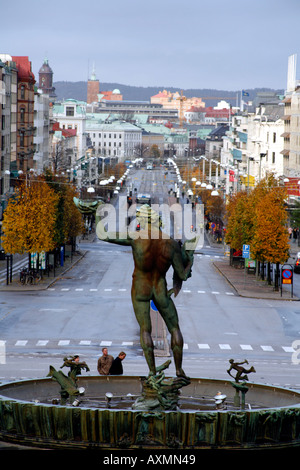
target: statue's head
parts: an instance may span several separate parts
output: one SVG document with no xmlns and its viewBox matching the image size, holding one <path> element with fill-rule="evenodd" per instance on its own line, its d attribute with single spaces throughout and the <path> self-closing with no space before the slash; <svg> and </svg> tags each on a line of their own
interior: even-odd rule
<svg viewBox="0 0 300 470">
<path fill-rule="evenodd" d="M 153 227 L 160 228 L 163 226 L 162 221 L 160 215 L 155 211 L 147 204 L 143 204 L 136 212 L 137 218 L 141 225 L 141 228 L 145 229 L 149 225 Z"/>
</svg>

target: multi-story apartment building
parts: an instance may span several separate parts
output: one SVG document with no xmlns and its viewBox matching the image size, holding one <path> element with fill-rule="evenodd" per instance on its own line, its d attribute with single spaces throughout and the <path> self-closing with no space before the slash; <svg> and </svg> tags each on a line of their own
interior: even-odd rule
<svg viewBox="0 0 300 470">
<path fill-rule="evenodd" d="M 284 131 L 283 135 L 284 141 L 284 147 L 282 151 L 284 161 L 285 173 L 285 177 L 300 177 L 300 82 L 296 80 L 296 71 L 297 55 L 295 54 L 288 58 L 288 66 L 287 89 L 285 94 L 285 98 L 283 101 L 285 105 L 283 120 L 284 120 Z"/>
<path fill-rule="evenodd" d="M 16 64 L 17 70 L 17 120 L 17 146 L 16 165 L 12 165 L 14 170 L 26 172 L 30 169 L 34 167 L 34 153 L 35 149 L 34 140 L 34 92 L 35 78 L 31 68 L 31 63 L 27 56 L 13 56 L 12 59 Z"/>
<path fill-rule="evenodd" d="M 124 161 L 124 159 L 135 157 L 135 149 L 141 146 L 142 142 L 142 129 L 125 121 L 114 121 L 107 123 L 103 123 L 101 120 L 97 119 L 97 114 L 89 114 L 86 124 L 86 130 L 92 142 L 96 155 L 110 157 L 117 157 L 119 161 Z"/>
<path fill-rule="evenodd" d="M 284 122 L 282 118 L 283 112 L 283 108 L 280 104 L 275 106 L 269 105 L 262 105 L 257 109 L 255 114 L 250 114 L 248 118 L 248 138 L 247 153 L 248 163 L 247 174 L 250 173 L 251 177 L 258 181 L 263 178 L 268 174 L 272 173 L 277 177 L 285 175 L 287 170 L 282 153 L 284 142 L 283 131 L 284 133 Z"/>
<path fill-rule="evenodd" d="M 17 141 L 17 73 L 16 64 L 12 61 L 12 57 L 7 54 L 0 54 L 0 117 L 1 127 L 0 131 L 1 143 L 0 157 L 1 161 L 0 166 L 0 194 L 1 206 L 0 211 L 4 209 L 7 201 L 6 196 L 13 184 L 15 174 L 11 173 L 11 162 L 16 162 L 17 148 L 16 149 Z"/>
<path fill-rule="evenodd" d="M 78 101 L 74 99 L 68 99 L 62 102 L 55 102 L 53 105 L 53 119 L 59 123 L 61 129 L 71 129 L 76 130 L 76 147 L 74 150 L 74 156 L 75 160 L 83 158 L 87 149 L 86 119 L 86 102 Z"/>
<path fill-rule="evenodd" d="M 40 89 L 36 89 L 34 97 L 34 124 L 35 130 L 34 141 L 35 147 L 34 164 L 34 168 L 38 173 L 42 173 L 45 168 L 50 166 L 50 160 L 49 156 L 50 150 L 50 130 L 49 107 L 49 95 L 44 93 Z"/>
<path fill-rule="evenodd" d="M 166 90 L 164 90 L 151 97 L 150 102 L 156 104 L 161 104 L 164 108 L 175 109 L 179 112 L 181 111 L 182 115 L 192 107 L 203 108 L 205 107 L 205 104 L 200 97 L 196 97 L 188 98 L 179 94 L 179 92 L 173 93 Z"/>
</svg>

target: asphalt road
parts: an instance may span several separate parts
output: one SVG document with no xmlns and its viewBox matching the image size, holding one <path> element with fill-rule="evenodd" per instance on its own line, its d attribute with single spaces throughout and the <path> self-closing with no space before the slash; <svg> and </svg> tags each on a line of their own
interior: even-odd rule
<svg viewBox="0 0 300 470">
<path fill-rule="evenodd" d="M 80 244 L 80 249 L 87 251 L 82 260 L 47 290 L 32 292 L 0 292 L 0 381 L 47 376 L 50 364 L 57 368 L 63 364 L 63 356 L 76 353 L 89 364 L 91 375 L 97 374 L 96 363 L 103 346 L 108 346 L 109 352 L 115 356 L 123 349 L 128 353 L 123 364 L 125 375 L 147 375 L 147 367 L 139 342 L 139 331 L 131 304 L 130 293 L 133 262 L 130 248 L 95 241 Z M 300 338 L 300 302 L 260 300 L 240 297 L 214 266 L 214 261 L 224 256 L 222 247 L 210 246 L 205 238 L 203 248 L 196 253 L 192 277 L 184 283 L 181 292 L 175 300 L 185 344 L 183 369 L 192 377 L 211 377 L 228 379 L 229 359 L 242 360 L 247 359 L 257 372 L 248 376 L 250 381 L 300 389 L 300 367 L 293 343 Z M 156 170 L 141 174 L 142 170 L 133 176 L 134 183 L 139 186 L 138 190 L 152 190 L 160 200 L 166 201 L 167 191 L 173 183 L 171 174 L 163 181 L 160 173 Z M 159 356 L 157 363 L 163 363 L 167 358 Z M 171 284 L 172 270 L 168 274 L 168 283 Z M 170 374 L 174 373 L 173 362 L 169 369 Z"/>
</svg>

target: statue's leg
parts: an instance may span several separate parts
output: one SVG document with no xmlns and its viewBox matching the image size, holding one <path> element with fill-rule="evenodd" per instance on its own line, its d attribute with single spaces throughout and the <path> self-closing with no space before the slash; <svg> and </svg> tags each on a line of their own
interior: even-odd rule
<svg viewBox="0 0 300 470">
<path fill-rule="evenodd" d="M 156 373 L 154 353 L 154 347 L 151 332 L 152 331 L 150 313 L 150 301 L 142 301 L 132 298 L 133 307 L 134 309 L 135 315 L 140 327 L 140 340 L 142 348 L 144 352 L 147 363 L 151 374 L 155 375 Z"/>
<path fill-rule="evenodd" d="M 166 296 L 163 300 L 155 297 L 155 303 L 161 315 L 164 320 L 169 331 L 171 335 L 171 346 L 173 353 L 176 371 L 176 375 L 179 377 L 186 377 L 186 376 L 182 368 L 183 346 L 183 339 L 181 331 L 179 327 L 178 317 L 176 308 L 171 298 Z"/>
</svg>

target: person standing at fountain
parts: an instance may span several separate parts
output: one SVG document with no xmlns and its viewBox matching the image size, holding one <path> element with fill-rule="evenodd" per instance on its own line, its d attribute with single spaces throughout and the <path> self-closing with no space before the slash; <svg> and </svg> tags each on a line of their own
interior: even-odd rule
<svg viewBox="0 0 300 470">
<path fill-rule="evenodd" d="M 117 358 L 115 358 L 111 366 L 109 371 L 109 375 L 122 375 L 123 373 L 123 369 L 122 362 L 126 356 L 126 353 L 122 351 L 123 352 L 120 352 Z"/>
<path fill-rule="evenodd" d="M 98 359 L 97 368 L 98 371 L 100 375 L 108 375 L 109 373 L 109 371 L 114 359 L 113 356 L 112 356 L 108 354 L 108 350 L 105 346 L 102 350 L 103 355 Z"/>
</svg>

